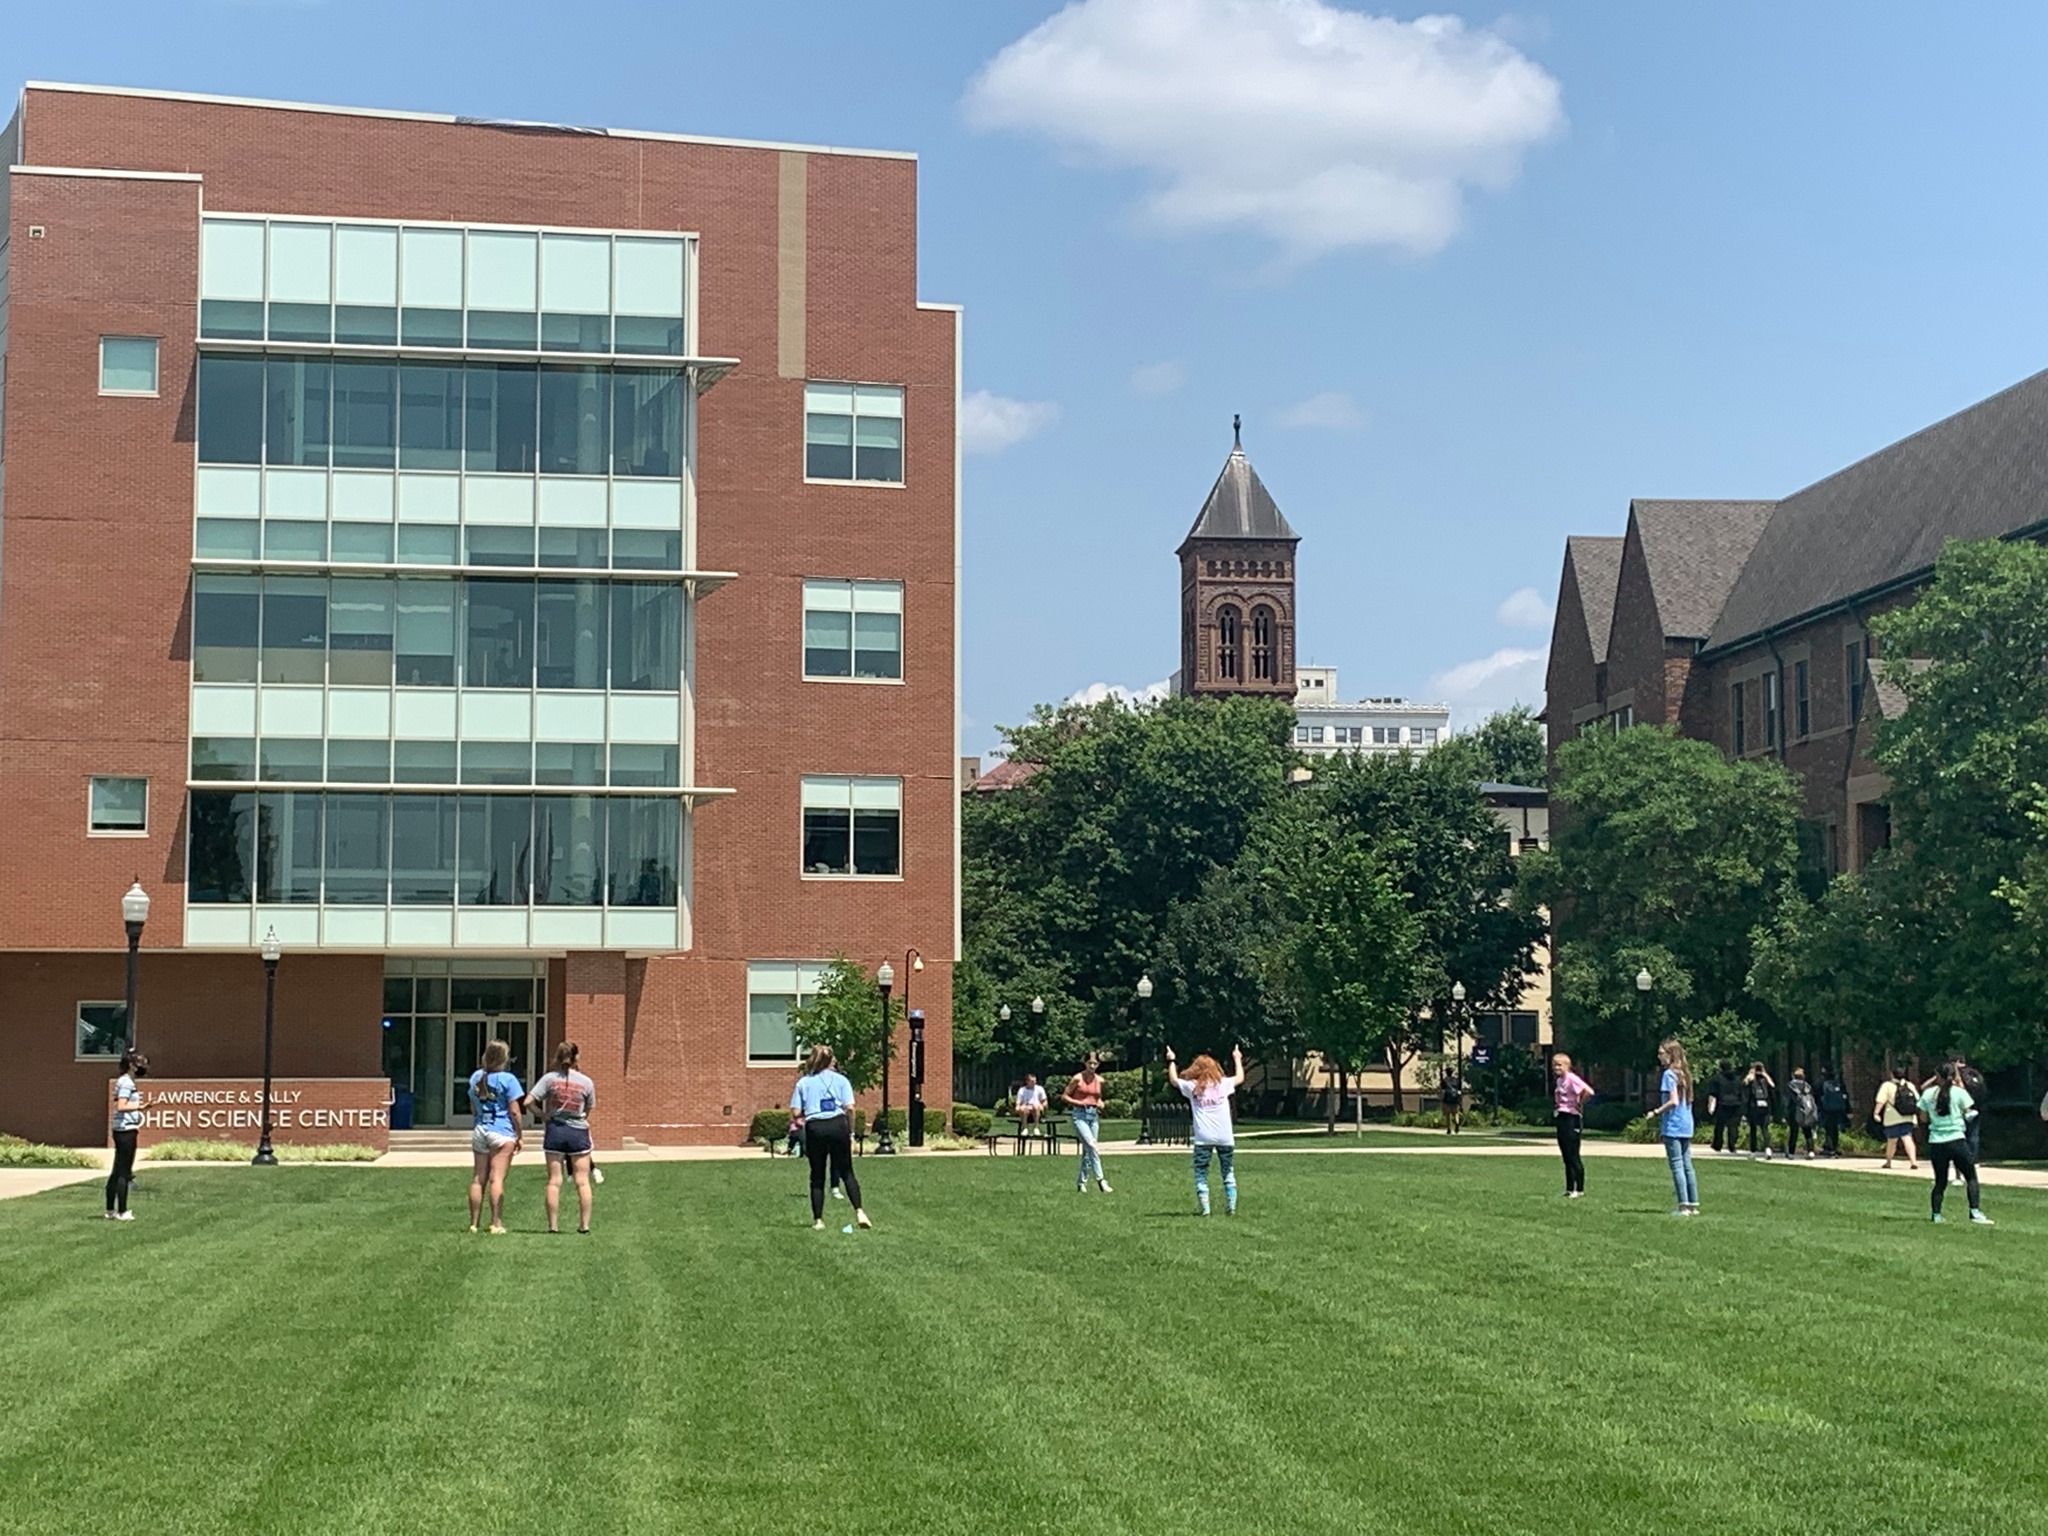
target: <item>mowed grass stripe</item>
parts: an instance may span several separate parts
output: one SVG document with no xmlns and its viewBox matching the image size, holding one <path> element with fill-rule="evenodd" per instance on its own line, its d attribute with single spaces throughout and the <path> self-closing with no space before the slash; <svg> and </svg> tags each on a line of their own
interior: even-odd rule
<svg viewBox="0 0 2048 1536">
<path fill-rule="evenodd" d="M 141 1492 L 152 1531 L 741 1531 L 1004 1530 L 1587 1531 L 1657 1527 L 1712 1512 L 1719 1531 L 1867 1531 L 1874 1507 L 1945 1508 L 1945 1531 L 2048 1529 L 2039 1426 L 2048 1419 L 2048 1326 L 2034 1297 L 2048 1242 L 2048 1200 L 1995 1190 L 1996 1231 L 1926 1224 L 1924 1184 L 1705 1162 L 1706 1218 L 1672 1222 L 1660 1162 L 1595 1160 L 1588 1200 L 1563 1203 L 1548 1160 L 1241 1156 L 1244 1214 L 1197 1221 L 1184 1158 L 1111 1159 L 1115 1196 L 1075 1195 L 1070 1159 L 864 1161 L 876 1233 L 809 1229 L 800 1168 L 780 1162 L 618 1166 L 602 1192 L 595 1236 L 541 1236 L 537 1171 L 515 1175 L 510 1237 L 463 1235 L 461 1173 L 331 1169 L 162 1171 L 146 1180 L 133 1226 L 99 1223 L 90 1185 L 0 1206 L 16 1389 L 0 1428 L 1 1530 L 130 1530 Z M 1929 1389 L 1926 1366 L 1946 1346 L 1959 1362 L 1956 1390 Z"/>
</svg>

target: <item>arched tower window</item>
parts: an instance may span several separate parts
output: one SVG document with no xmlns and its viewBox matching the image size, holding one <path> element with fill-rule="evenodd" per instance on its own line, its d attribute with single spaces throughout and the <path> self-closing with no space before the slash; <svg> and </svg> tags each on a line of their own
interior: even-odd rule
<svg viewBox="0 0 2048 1536">
<path fill-rule="evenodd" d="M 1239 610 L 1233 605 L 1226 604 L 1217 611 L 1217 669 L 1219 679 L 1227 681 L 1238 681 L 1241 677 L 1241 618 Z"/>
<path fill-rule="evenodd" d="M 1263 604 L 1253 608 L 1251 616 L 1251 676 L 1255 682 L 1272 682 L 1275 676 L 1275 616 L 1272 608 Z"/>
</svg>

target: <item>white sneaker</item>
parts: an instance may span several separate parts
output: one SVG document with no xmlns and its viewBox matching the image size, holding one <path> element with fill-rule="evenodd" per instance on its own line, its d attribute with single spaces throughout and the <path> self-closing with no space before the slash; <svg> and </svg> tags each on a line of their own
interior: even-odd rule
<svg viewBox="0 0 2048 1536">
<path fill-rule="evenodd" d="M 857 1210 L 855 1214 L 857 1225 L 863 1229 L 870 1229 L 872 1224 L 864 1210 Z"/>
<path fill-rule="evenodd" d="M 1112 1187 L 1109 1184 L 1106 1179 L 1098 1179 L 1098 1186 L 1101 1193 L 1108 1194 L 1113 1193 Z"/>
<path fill-rule="evenodd" d="M 123 1211 L 115 1214 L 114 1219 L 118 1221 L 133 1221 L 135 1218 L 133 1211 Z"/>
<path fill-rule="evenodd" d="M 1979 1210 L 1972 1210 L 1969 1217 L 1970 1223 L 1981 1225 L 1995 1225 L 1994 1221 Z"/>
<path fill-rule="evenodd" d="M 824 1222 L 820 1219 L 815 1219 L 813 1225 L 813 1231 L 824 1231 Z"/>
<path fill-rule="evenodd" d="M 591 1178 L 594 1185 L 601 1185 L 604 1181 L 604 1173 L 602 1169 L 594 1165 L 591 1167 Z"/>
<path fill-rule="evenodd" d="M 840 1200 L 844 1200 L 845 1196 L 841 1188 L 834 1186 L 830 1191 L 831 1198 Z"/>
</svg>

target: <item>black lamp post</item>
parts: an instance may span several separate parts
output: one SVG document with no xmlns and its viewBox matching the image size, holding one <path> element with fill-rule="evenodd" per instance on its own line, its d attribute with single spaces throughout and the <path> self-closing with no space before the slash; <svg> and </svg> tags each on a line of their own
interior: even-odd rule
<svg viewBox="0 0 2048 1536">
<path fill-rule="evenodd" d="M 252 1160 L 254 1166 L 276 1166 L 278 1161 L 272 1148 L 272 1098 L 275 984 L 282 949 L 272 927 L 266 934 L 260 951 L 265 971 L 264 1048 L 261 1133 L 259 1146 Z"/>
<path fill-rule="evenodd" d="M 139 944 L 151 905 L 150 897 L 140 884 L 139 874 L 120 901 L 127 939 L 127 958 L 124 1020 L 127 1046 L 133 1049 L 137 1043 L 137 1007 Z"/>
<path fill-rule="evenodd" d="M 1148 974 L 1142 974 L 1135 990 L 1136 998 L 1135 1010 L 1138 1024 L 1138 1041 L 1141 1064 L 1140 1126 L 1137 1140 L 1137 1145 L 1151 1145 L 1153 1140 L 1150 1123 L 1150 1094 L 1149 1051 L 1145 1031 L 1144 1010 L 1155 989 Z"/>
<path fill-rule="evenodd" d="M 910 1091 L 910 1104 L 906 1114 L 908 1144 L 914 1147 L 924 1145 L 921 1131 L 911 1128 L 922 1107 L 916 1079 L 921 1077 L 921 1061 L 913 1060 L 911 1067 L 913 1079 Z M 921 973 L 924 968 L 921 952 L 914 947 L 906 948 L 906 961 L 903 979 L 902 999 L 908 1019 L 912 1014 L 912 981 L 914 973 Z M 884 1071 L 886 1077 L 888 1063 L 885 1054 Z"/>
<path fill-rule="evenodd" d="M 876 974 L 881 996 L 882 1026 L 881 1075 L 882 1098 L 880 1127 L 875 1148 L 877 1155 L 893 1155 L 897 1151 L 889 1127 L 889 1057 L 892 1044 L 893 1024 L 890 1009 L 890 998 L 895 978 L 894 968 L 885 959 Z"/>
<path fill-rule="evenodd" d="M 1651 995 L 1655 979 L 1646 967 L 1640 968 L 1634 979 L 1639 998 L 1643 1005 L 1644 1020 L 1646 1025 L 1651 1022 L 1652 1008 Z"/>
<path fill-rule="evenodd" d="M 907 1015 L 910 1038 L 908 1131 L 909 1145 L 915 1148 L 925 1145 L 925 1105 L 923 1100 L 925 1019 L 922 1010 L 909 1009 Z M 906 986 L 906 1003 L 908 999 L 908 990 Z"/>
<path fill-rule="evenodd" d="M 1467 990 L 1461 981 L 1455 981 L 1451 990 L 1452 1009 L 1452 1023 L 1455 1031 L 1454 1050 L 1455 1069 L 1461 1094 L 1464 1090 L 1464 1042 Z M 1446 1112 L 1446 1129 L 1449 1130 L 1449 1116 Z"/>
</svg>

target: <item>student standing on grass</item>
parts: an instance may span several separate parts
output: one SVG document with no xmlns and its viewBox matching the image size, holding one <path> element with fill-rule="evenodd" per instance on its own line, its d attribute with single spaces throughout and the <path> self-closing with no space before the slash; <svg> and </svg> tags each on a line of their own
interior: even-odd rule
<svg viewBox="0 0 2048 1536">
<path fill-rule="evenodd" d="M 148 1075 L 147 1057 L 131 1048 L 123 1052 L 114 1089 L 114 1105 L 111 1124 L 113 1151 L 110 1175 L 105 1187 L 105 1218 L 126 1221 L 135 1219 L 127 1206 L 136 1155 L 138 1135 L 142 1125 L 144 1104 L 136 1081 Z"/>
<path fill-rule="evenodd" d="M 484 1049 L 479 1069 L 468 1079 L 473 1121 L 472 1146 L 474 1169 L 469 1194 L 469 1233 L 477 1233 L 486 1199 L 489 1203 L 491 1236 L 505 1233 L 503 1218 L 505 1175 L 521 1144 L 519 1118 L 525 1106 L 524 1090 L 517 1077 L 508 1070 L 510 1057 L 509 1046 L 502 1040 L 491 1040 Z"/>
<path fill-rule="evenodd" d="M 1559 1053 L 1552 1058 L 1554 1075 L 1553 1087 L 1556 1139 L 1564 1164 L 1566 1186 L 1565 1198 L 1575 1199 L 1583 1196 L 1585 1181 L 1584 1166 L 1581 1151 L 1584 1105 L 1595 1094 L 1592 1086 L 1573 1071 L 1570 1055 Z"/>
<path fill-rule="evenodd" d="M 1462 1110 L 1464 1098 L 1464 1085 L 1456 1067 L 1452 1065 L 1443 1069 L 1440 1085 L 1442 1116 L 1446 1134 L 1459 1134 L 1462 1128 Z"/>
<path fill-rule="evenodd" d="M 1077 1178 L 1077 1192 L 1086 1192 L 1091 1172 L 1101 1192 L 1107 1194 L 1114 1192 L 1104 1176 L 1099 1148 L 1100 1108 L 1102 1101 L 1102 1080 L 1098 1074 L 1096 1059 L 1092 1056 L 1086 1059 L 1082 1072 L 1067 1082 L 1062 1094 L 1079 1149 L 1079 1168 Z"/>
<path fill-rule="evenodd" d="M 1742 1101 L 1748 1125 L 1748 1155 L 1754 1159 L 1760 1148 L 1766 1160 L 1771 1158 L 1771 1125 L 1776 1086 L 1761 1061 L 1753 1061 L 1742 1082 Z"/>
<path fill-rule="evenodd" d="M 1698 1215 L 1699 1203 L 1696 1175 L 1690 1154 L 1695 1127 L 1693 1109 L 1693 1081 L 1684 1047 L 1675 1038 L 1666 1040 L 1659 1048 L 1661 1102 L 1658 1107 L 1660 1130 L 1674 1184 L 1677 1203 L 1674 1216 Z"/>
<path fill-rule="evenodd" d="M 1965 1119 L 1965 1137 L 1971 1162 L 1981 1166 L 1981 1138 L 1982 1108 L 1988 1100 L 1988 1092 L 1983 1075 L 1958 1053 L 1947 1058 L 1956 1071 L 1956 1081 L 1970 1096 L 1973 1104 Z M 1924 1112 L 1928 1095 L 1936 1090 L 1940 1079 L 1938 1073 L 1920 1088 L 1919 1097 Z"/>
<path fill-rule="evenodd" d="M 1920 1109 L 1929 1119 L 1928 1150 L 1934 1169 L 1934 1183 L 1931 1197 L 1932 1220 L 1937 1223 L 1943 1221 L 1942 1206 L 1952 1167 L 1962 1175 L 1972 1224 L 1995 1224 L 1980 1209 L 1980 1191 L 1977 1167 L 1967 1142 L 1966 1121 L 1976 1105 L 1968 1090 L 1961 1085 L 1959 1069 L 1954 1062 L 1942 1064 L 1933 1091 L 1920 1099 Z"/>
<path fill-rule="evenodd" d="M 1785 1110 L 1786 1132 L 1786 1157 L 1796 1157 L 1797 1144 L 1803 1132 L 1806 1145 L 1806 1154 L 1809 1159 L 1816 1158 L 1815 1133 L 1820 1114 L 1813 1090 L 1807 1079 L 1803 1068 L 1795 1068 L 1787 1085 Z"/>
<path fill-rule="evenodd" d="M 860 1228 L 871 1228 L 852 1163 L 851 1112 L 854 1094 L 850 1081 L 836 1069 L 836 1058 L 831 1048 L 820 1045 L 811 1050 L 803 1076 L 798 1079 L 789 1102 L 794 1124 L 800 1124 L 809 1168 L 809 1185 L 814 1230 L 822 1230 L 828 1166 L 834 1183 L 843 1185 Z"/>
<path fill-rule="evenodd" d="M 1733 1154 L 1739 1151 L 1739 1127 L 1741 1119 L 1741 1080 L 1730 1061 L 1722 1061 L 1709 1085 L 1708 1111 L 1713 1123 L 1712 1148 L 1717 1153 Z"/>
<path fill-rule="evenodd" d="M 1885 1140 L 1884 1168 L 1890 1169 L 1898 1152 L 1902 1150 L 1909 1160 L 1909 1167 L 1917 1169 L 1917 1158 L 1913 1138 L 1919 1110 L 1918 1098 L 1904 1065 L 1895 1068 L 1892 1075 L 1878 1090 L 1874 1113 L 1881 1124 Z"/>
<path fill-rule="evenodd" d="M 1833 1067 L 1824 1067 L 1817 1097 L 1821 1120 L 1824 1154 L 1831 1158 L 1840 1156 L 1840 1137 L 1847 1127 L 1851 1104 L 1848 1094 Z"/>
<path fill-rule="evenodd" d="M 1227 1215 L 1235 1215 L 1238 1189 L 1234 1174 L 1234 1130 L 1228 1101 L 1245 1076 L 1241 1047 L 1233 1047 L 1233 1072 L 1225 1077 L 1218 1063 L 1208 1054 L 1197 1055 L 1184 1078 L 1177 1072 L 1175 1052 L 1168 1045 L 1165 1054 L 1167 1080 L 1190 1101 L 1192 1156 L 1199 1215 L 1206 1217 L 1212 1213 L 1208 1176 L 1212 1158 L 1221 1163 Z"/>
<path fill-rule="evenodd" d="M 577 1068 L 578 1046 L 565 1040 L 556 1049 L 551 1070 L 535 1083 L 529 1101 L 544 1123 L 544 1150 L 549 1174 L 544 1198 L 548 1232 L 559 1232 L 559 1204 L 565 1172 L 574 1180 L 578 1199 L 580 1234 L 589 1234 L 592 1214 L 592 1146 L 588 1116 L 594 1105 L 594 1082 Z"/>
</svg>

